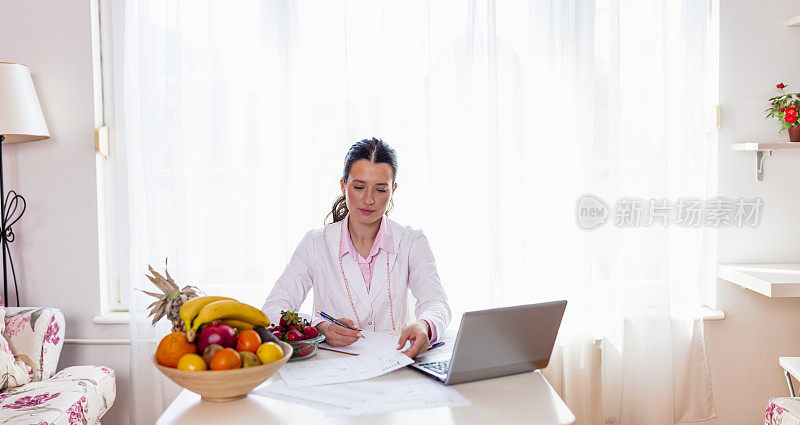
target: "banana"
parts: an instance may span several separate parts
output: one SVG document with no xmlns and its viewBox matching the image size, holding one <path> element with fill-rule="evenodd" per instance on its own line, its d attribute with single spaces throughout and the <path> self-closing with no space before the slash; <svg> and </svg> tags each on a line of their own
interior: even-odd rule
<svg viewBox="0 0 800 425">
<path fill-rule="evenodd" d="M 254 324 L 239 320 L 233 319 L 223 319 L 222 322 L 240 330 L 249 330 L 253 329 L 255 325 Z"/>
<path fill-rule="evenodd" d="M 201 296 L 189 300 L 182 305 L 179 312 L 180 317 L 184 323 L 186 331 L 192 328 L 192 321 L 198 314 L 203 307 L 213 302 L 223 300 L 233 300 L 232 298 L 219 296 Z"/>
<path fill-rule="evenodd" d="M 221 300 L 215 301 L 204 306 L 193 320 L 191 328 L 187 330 L 187 339 L 190 343 L 193 341 L 199 328 L 202 324 L 217 320 L 231 319 L 246 322 L 258 326 L 268 326 L 269 320 L 264 312 L 252 306 L 233 300 Z"/>
</svg>

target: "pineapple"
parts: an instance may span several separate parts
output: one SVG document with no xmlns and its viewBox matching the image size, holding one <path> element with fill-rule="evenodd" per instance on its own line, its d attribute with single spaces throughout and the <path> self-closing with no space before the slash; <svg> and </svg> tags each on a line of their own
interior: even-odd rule
<svg viewBox="0 0 800 425">
<path fill-rule="evenodd" d="M 150 311 L 148 316 L 153 316 L 153 325 L 166 315 L 168 319 L 172 322 L 172 332 L 185 332 L 185 327 L 179 313 L 182 305 L 187 301 L 198 296 L 198 288 L 188 285 L 179 290 L 178 286 L 171 277 L 168 272 L 165 264 L 165 270 L 166 278 L 157 272 L 148 264 L 149 270 L 153 276 L 146 274 L 147 278 L 157 286 L 163 293 L 150 292 L 142 290 L 141 291 L 158 299 L 147 307 Z"/>
</svg>

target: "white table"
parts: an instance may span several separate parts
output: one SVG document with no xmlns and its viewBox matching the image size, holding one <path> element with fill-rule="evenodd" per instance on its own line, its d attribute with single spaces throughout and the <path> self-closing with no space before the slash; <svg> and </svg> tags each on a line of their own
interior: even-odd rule
<svg viewBox="0 0 800 425">
<path fill-rule="evenodd" d="M 796 396 L 792 383 L 791 379 L 792 375 L 796 379 L 800 380 L 800 357 L 780 357 L 779 362 L 780 366 L 784 369 L 785 376 L 789 390 L 789 394 L 791 398 Z"/>
<path fill-rule="evenodd" d="M 198 395 L 184 389 L 157 421 L 157 425 L 246 424 L 262 423 L 295 425 L 299 423 L 330 424 L 363 424 L 390 423 L 406 425 L 421 424 L 476 424 L 501 423 L 572 424 L 576 418 L 539 371 L 452 386 L 470 402 L 471 406 L 429 408 L 355 417 L 325 417 L 321 411 L 310 407 L 250 394 L 244 399 L 222 403 L 201 401 Z M 404 368 L 374 379 L 379 380 L 393 380 L 415 378 L 426 376 L 408 368 Z M 317 353 L 317 358 L 333 358 L 345 355 L 321 350 Z M 263 385 L 281 380 L 277 373 Z"/>
</svg>

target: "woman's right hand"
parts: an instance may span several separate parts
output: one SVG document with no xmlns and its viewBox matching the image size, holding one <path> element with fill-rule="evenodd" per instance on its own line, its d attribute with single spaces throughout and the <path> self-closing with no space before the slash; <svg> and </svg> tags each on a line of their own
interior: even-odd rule
<svg viewBox="0 0 800 425">
<path fill-rule="evenodd" d="M 360 338 L 360 332 L 351 330 L 327 321 L 317 324 L 317 330 L 326 336 L 325 341 L 332 346 L 336 347 L 347 346 L 352 344 Z M 338 318 L 338 320 L 351 327 L 356 328 L 355 323 L 351 320 L 344 318 Z"/>
</svg>

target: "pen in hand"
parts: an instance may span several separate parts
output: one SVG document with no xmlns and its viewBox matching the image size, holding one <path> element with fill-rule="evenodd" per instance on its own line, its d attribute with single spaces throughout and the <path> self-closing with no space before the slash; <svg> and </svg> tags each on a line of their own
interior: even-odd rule
<svg viewBox="0 0 800 425">
<path fill-rule="evenodd" d="M 324 319 L 328 321 L 337 325 L 353 331 L 359 332 L 363 331 L 361 329 L 357 329 L 346 324 L 336 319 L 324 312 L 318 312 L 319 315 Z M 359 337 L 366 339 L 364 335 L 359 335 Z"/>
</svg>

